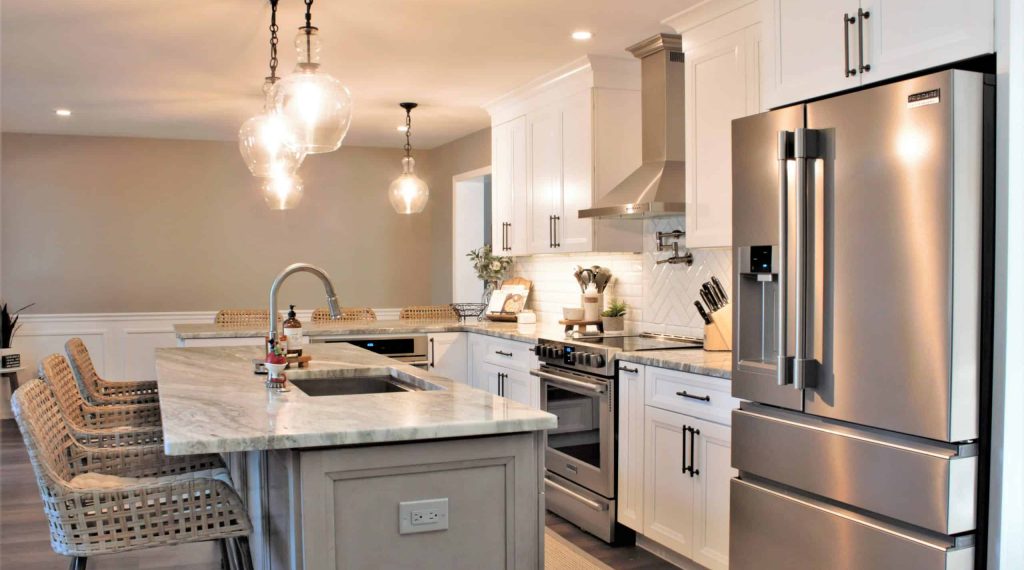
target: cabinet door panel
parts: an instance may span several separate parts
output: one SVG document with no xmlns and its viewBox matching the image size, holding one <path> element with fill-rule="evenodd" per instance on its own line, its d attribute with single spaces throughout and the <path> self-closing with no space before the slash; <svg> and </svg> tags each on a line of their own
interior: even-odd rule
<svg viewBox="0 0 1024 570">
<path fill-rule="evenodd" d="M 500 381 L 499 374 L 506 372 L 502 368 L 486 363 L 481 366 L 479 375 L 477 388 L 487 391 L 495 395 L 499 395 L 500 389 Z"/>
<path fill-rule="evenodd" d="M 522 116 L 492 128 L 492 248 L 496 254 L 515 255 L 526 253 L 526 229 L 525 225 L 526 199 L 526 117 Z"/>
<path fill-rule="evenodd" d="M 540 408 L 540 394 L 539 390 L 540 384 L 538 380 L 526 373 L 520 371 L 502 370 L 505 375 L 504 384 L 504 397 L 535 408 Z"/>
<path fill-rule="evenodd" d="M 617 521 L 639 532 L 643 533 L 644 469 L 644 428 L 645 408 L 644 380 L 645 366 L 629 363 L 620 363 L 617 397 L 618 401 L 618 468 Z"/>
<path fill-rule="evenodd" d="M 730 481 L 737 473 L 731 466 L 731 428 L 690 417 L 686 417 L 685 422 L 700 432 L 694 436 L 695 450 L 695 464 L 700 473 L 694 479 L 695 483 L 694 506 L 693 560 L 712 570 L 726 570 L 728 566 L 729 542 L 729 517 Z"/>
<path fill-rule="evenodd" d="M 813 0 L 769 0 L 764 3 L 765 43 L 767 61 L 772 63 L 762 78 L 769 107 L 775 107 L 858 86 L 860 82 L 860 74 L 847 77 L 844 72 L 844 14 L 856 15 L 858 0 L 827 1 Z M 856 25 L 849 26 L 850 40 L 849 45 L 851 67 L 856 64 Z"/>
<path fill-rule="evenodd" d="M 747 91 L 757 88 L 747 83 L 747 51 L 748 35 L 744 29 L 734 33 L 693 47 L 687 51 L 685 62 L 686 76 L 685 86 L 686 130 L 686 243 L 688 247 L 726 247 L 731 245 L 732 186 L 731 181 L 731 120 L 747 115 L 748 103 Z"/>
<path fill-rule="evenodd" d="M 446 378 L 463 383 L 469 383 L 467 371 L 468 362 L 466 333 L 436 333 L 429 336 L 431 354 L 430 359 L 431 364 L 430 371 Z"/>
<path fill-rule="evenodd" d="M 561 208 L 562 182 L 562 114 L 558 106 L 550 106 L 527 116 L 528 156 L 528 249 L 530 253 L 542 253 L 555 251 L 552 218 Z"/>
<path fill-rule="evenodd" d="M 862 7 L 871 14 L 865 21 L 865 59 L 872 69 L 863 74 L 862 81 L 868 83 L 988 53 L 994 52 L 993 1 L 987 0 L 862 0 Z"/>
<path fill-rule="evenodd" d="M 684 464 L 683 452 L 685 416 L 651 407 L 645 409 L 645 441 L 644 535 L 668 548 L 687 557 L 692 556 L 693 510 L 695 478 L 682 471 Z M 686 444 L 690 444 L 686 436 Z"/>
<path fill-rule="evenodd" d="M 563 180 L 560 206 L 554 214 L 558 217 L 555 228 L 555 239 L 558 251 L 569 252 L 583 252 L 592 250 L 593 240 L 593 221 L 589 219 L 579 219 L 578 211 L 592 206 L 593 152 L 591 91 L 587 90 L 562 101 L 562 136 Z"/>
</svg>

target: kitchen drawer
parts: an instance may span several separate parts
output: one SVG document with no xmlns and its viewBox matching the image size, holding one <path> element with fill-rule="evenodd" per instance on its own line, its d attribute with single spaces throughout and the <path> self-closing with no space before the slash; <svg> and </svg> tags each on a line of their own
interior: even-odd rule
<svg viewBox="0 0 1024 570">
<path fill-rule="evenodd" d="M 848 568 L 853 569 L 949 570 L 967 570 L 973 568 L 974 548 L 974 535 L 951 537 L 901 526 L 867 516 L 760 481 L 733 479 L 731 483 L 730 520 L 730 567 L 734 570 L 772 570 Z"/>
<path fill-rule="evenodd" d="M 646 370 L 646 405 L 685 414 L 727 425 L 731 423 L 731 411 L 739 406 L 739 401 L 731 396 L 731 387 L 729 381 L 712 377 L 648 366 Z"/>
<path fill-rule="evenodd" d="M 526 372 L 535 367 L 537 361 L 533 350 L 535 345 L 492 337 L 488 337 L 483 347 L 483 360 L 488 363 L 507 368 Z"/>
<path fill-rule="evenodd" d="M 957 534 L 974 530 L 977 469 L 977 445 L 948 444 L 866 428 L 755 404 L 746 403 L 733 413 L 732 467 L 747 473 L 943 534 Z"/>
</svg>

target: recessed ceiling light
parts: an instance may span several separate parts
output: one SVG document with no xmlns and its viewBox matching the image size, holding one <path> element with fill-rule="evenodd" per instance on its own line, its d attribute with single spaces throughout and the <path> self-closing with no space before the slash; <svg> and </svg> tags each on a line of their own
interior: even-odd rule
<svg viewBox="0 0 1024 570">
<path fill-rule="evenodd" d="M 407 128 L 407 126 L 403 125 L 401 125 L 397 127 L 397 131 L 400 132 L 406 132 Z"/>
<path fill-rule="evenodd" d="M 62 108 L 59 108 L 55 110 L 55 114 L 58 116 L 63 117 L 68 117 L 72 114 L 71 110 Z"/>
<path fill-rule="evenodd" d="M 571 35 L 572 39 L 579 41 L 583 41 L 591 39 L 593 35 L 590 31 L 580 30 L 578 31 L 574 31 Z"/>
</svg>

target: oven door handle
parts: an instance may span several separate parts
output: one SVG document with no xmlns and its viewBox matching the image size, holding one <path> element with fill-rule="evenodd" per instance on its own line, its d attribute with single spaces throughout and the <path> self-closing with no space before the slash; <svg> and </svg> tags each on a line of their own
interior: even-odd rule
<svg viewBox="0 0 1024 570">
<path fill-rule="evenodd" d="M 550 487 L 571 497 L 596 511 L 607 511 L 610 506 L 599 503 L 550 480 L 545 478 L 545 487 Z"/>
<path fill-rule="evenodd" d="M 564 377 L 546 372 L 536 369 L 531 369 L 530 374 L 532 375 L 555 384 L 560 384 L 588 390 L 598 394 L 604 394 L 607 390 L 602 386 L 596 384 Z"/>
</svg>

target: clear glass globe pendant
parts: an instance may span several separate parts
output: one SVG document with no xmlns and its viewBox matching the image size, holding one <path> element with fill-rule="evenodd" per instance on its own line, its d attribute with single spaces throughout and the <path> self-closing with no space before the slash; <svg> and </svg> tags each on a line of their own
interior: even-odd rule
<svg viewBox="0 0 1024 570">
<path fill-rule="evenodd" d="M 393 181 L 389 188 L 389 199 L 396 212 L 403 214 L 413 214 L 422 212 L 425 208 L 429 198 L 429 189 L 427 184 L 414 173 L 415 160 L 411 156 L 407 156 L 402 159 L 403 169 L 403 174 Z"/>
<path fill-rule="evenodd" d="M 276 176 L 282 174 L 293 174 L 301 164 L 306 154 L 304 146 L 301 142 L 301 134 L 295 125 L 274 110 L 273 80 L 269 77 L 264 85 L 265 101 L 263 113 L 250 118 L 243 123 L 238 133 L 240 153 L 253 176 L 260 177 Z"/>
<path fill-rule="evenodd" d="M 275 92 L 275 106 L 278 112 L 298 128 L 300 142 L 308 154 L 331 152 L 340 147 L 351 123 L 353 101 L 349 90 L 336 79 L 320 70 L 320 43 L 317 27 L 303 26 L 296 37 L 295 44 L 298 54 L 295 71 L 278 83 Z"/>
</svg>

